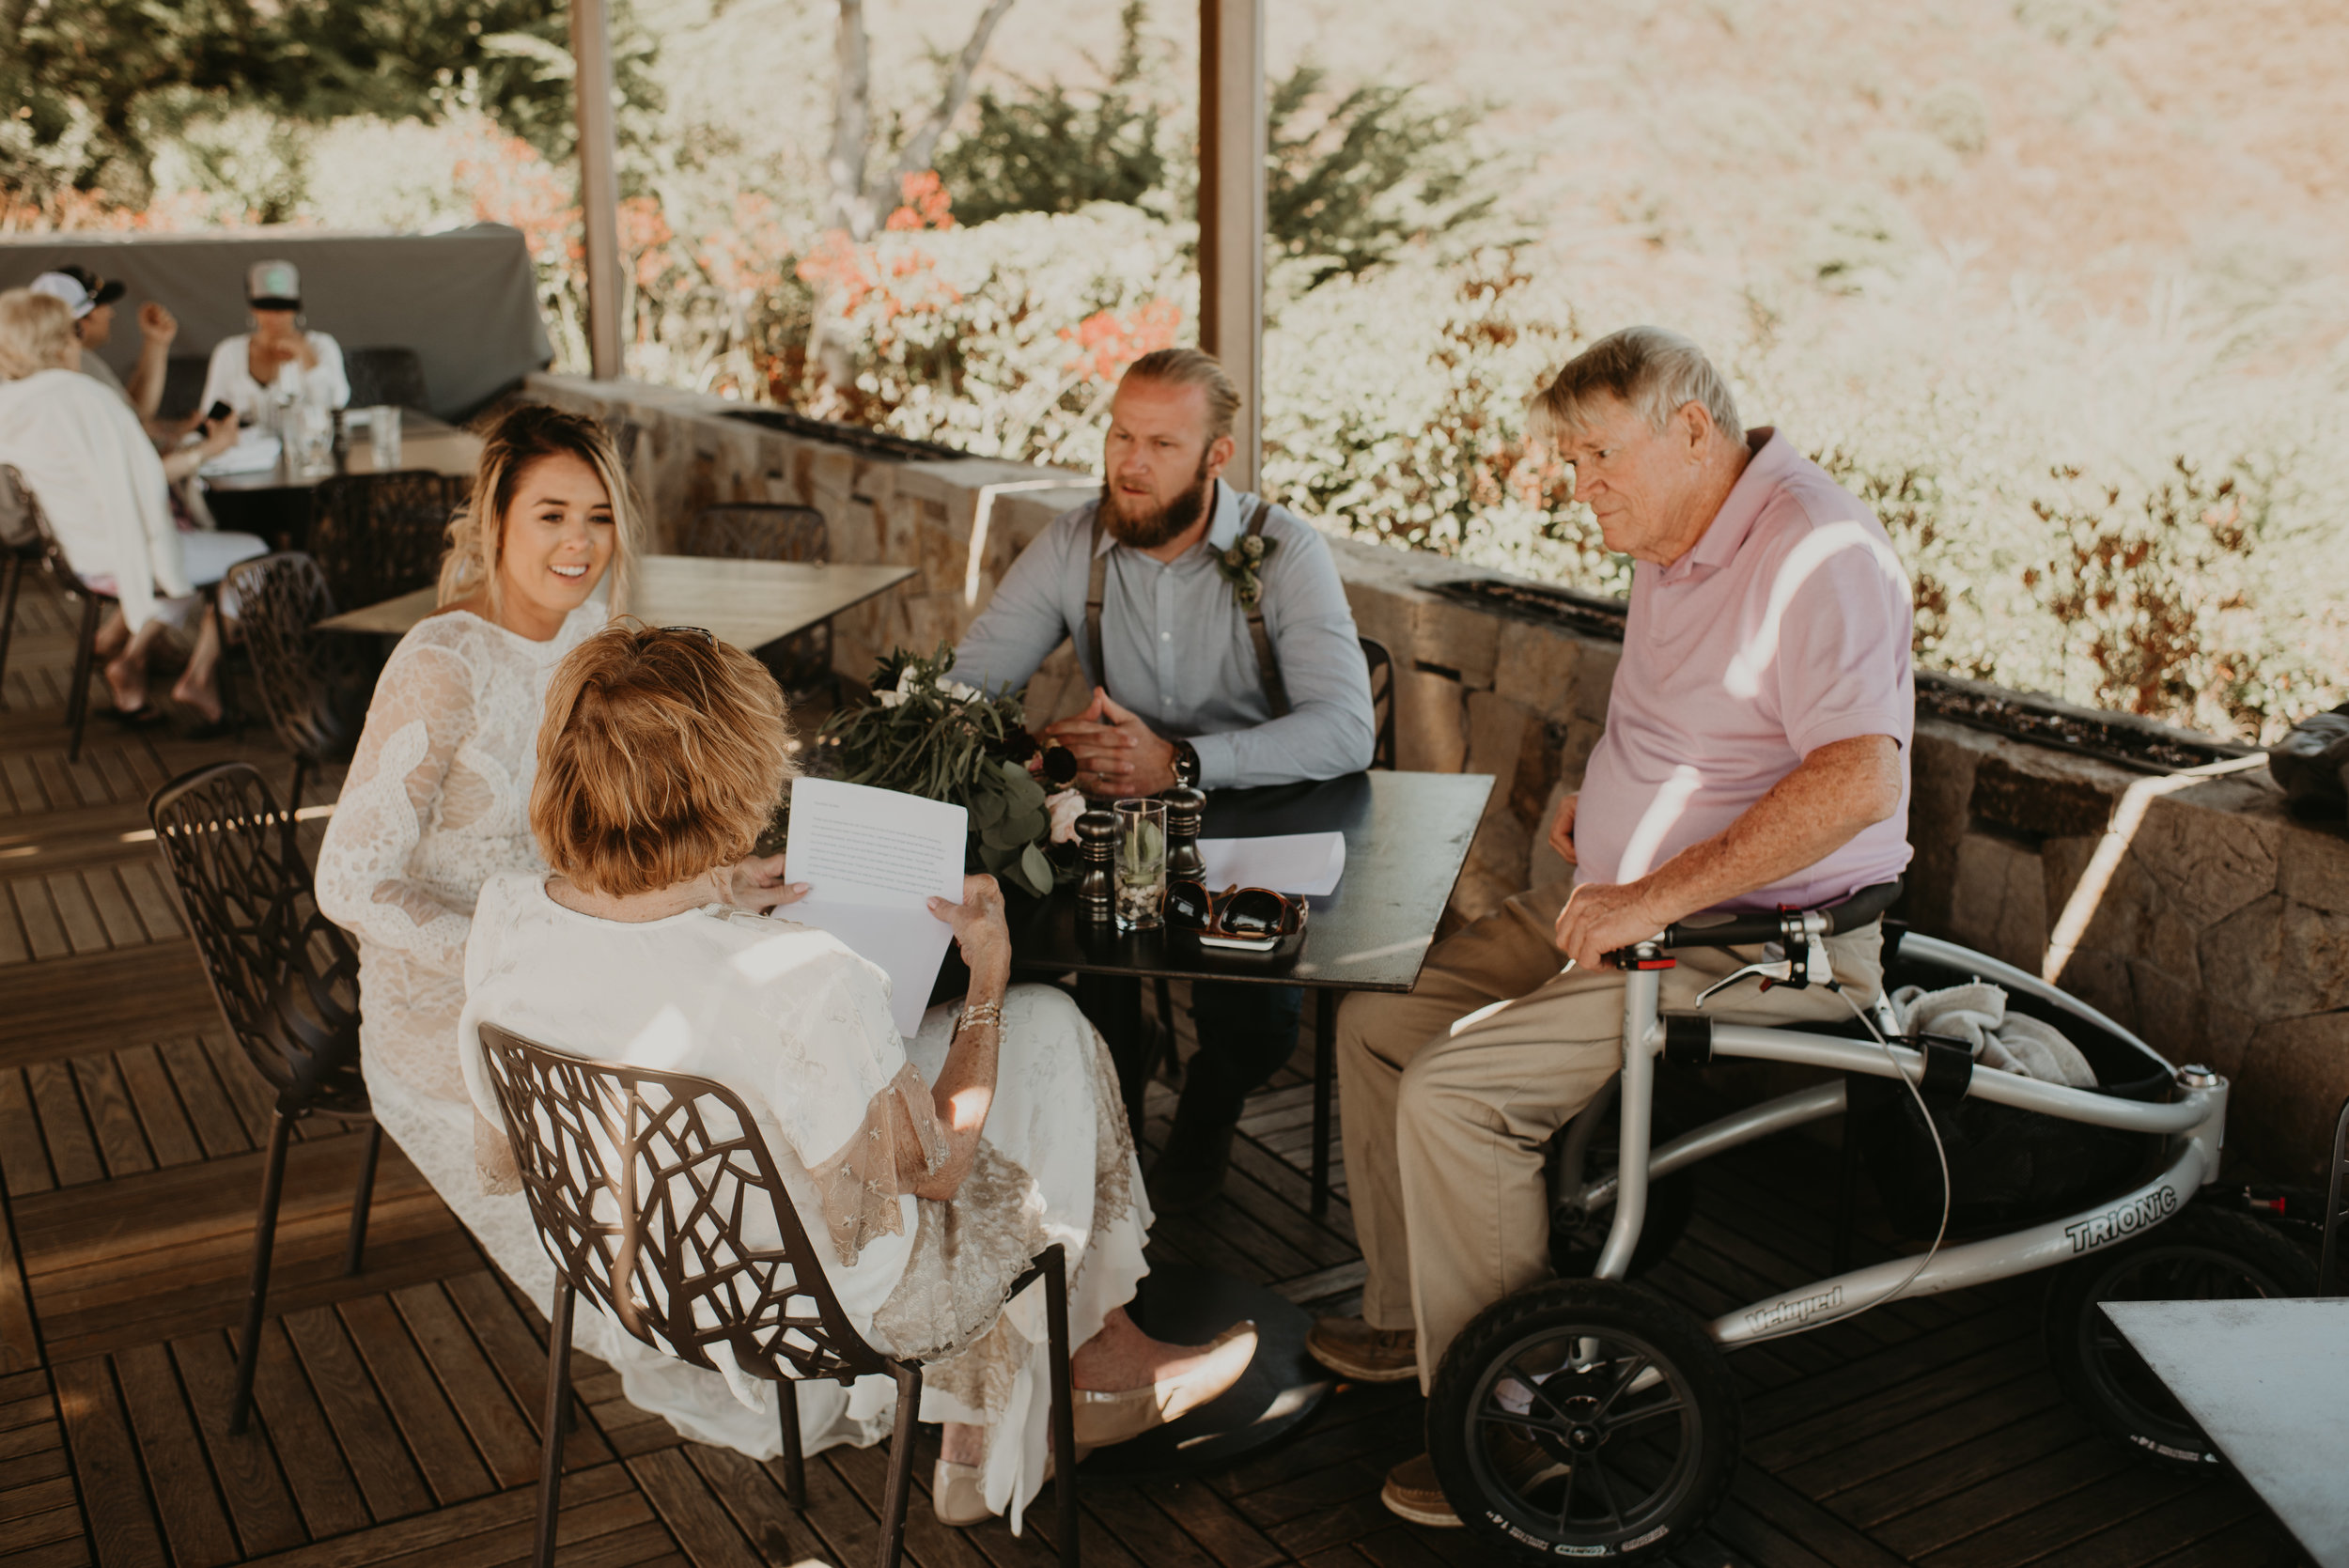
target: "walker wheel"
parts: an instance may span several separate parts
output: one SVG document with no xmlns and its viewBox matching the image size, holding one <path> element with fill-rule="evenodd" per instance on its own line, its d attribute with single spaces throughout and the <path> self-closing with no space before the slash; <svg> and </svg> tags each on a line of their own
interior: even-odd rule
<svg viewBox="0 0 2349 1568">
<path fill-rule="evenodd" d="M 1609 1281 L 1559 1279 L 1507 1297 L 1476 1317 L 1449 1348 L 1434 1380 L 1427 1416 L 1430 1457 L 1444 1493 L 1470 1530 L 1523 1562 L 1579 1559 L 1645 1560 L 1678 1546 L 1711 1516 L 1733 1481 L 1738 1451 L 1739 1404 L 1723 1357 L 1701 1325 L 1645 1287 Z"/>
<path fill-rule="evenodd" d="M 2302 1250 L 2252 1216 L 2192 1204 L 2152 1231 L 2062 1265 L 2052 1276 L 2042 1320 L 2047 1359 L 2060 1388 L 2100 1429 L 2161 1465 L 2198 1470 L 2222 1463 L 2220 1453 L 2101 1310 L 2105 1302 L 2268 1298 L 2314 1296 L 2315 1270 Z"/>
</svg>

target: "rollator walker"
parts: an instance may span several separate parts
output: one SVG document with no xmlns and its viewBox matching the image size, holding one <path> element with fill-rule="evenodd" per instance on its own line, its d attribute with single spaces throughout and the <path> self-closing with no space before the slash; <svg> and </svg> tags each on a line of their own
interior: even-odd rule
<svg viewBox="0 0 2349 1568">
<path fill-rule="evenodd" d="M 2043 979 L 1969 949 L 1885 923 L 1884 994 L 1844 1024 L 1766 1027 L 1719 1022 L 1703 1008 L 1659 1013 L 1660 977 L 1677 949 L 1776 944 L 1703 999 L 1741 985 L 1835 986 L 1824 939 L 1876 921 L 1901 893 L 1898 882 L 1862 890 L 1836 907 L 1756 915 L 1698 916 L 1607 957 L 1626 972 L 1622 1072 L 1550 1143 L 1553 1251 L 1563 1276 L 1498 1301 L 1464 1328 L 1439 1366 L 1426 1410 L 1430 1456 L 1448 1500 L 1470 1529 L 1526 1560 L 1648 1558 L 1675 1548 L 1706 1522 L 1730 1487 L 1738 1460 L 1740 1414 L 1727 1352 L 1833 1324 L 1881 1304 L 2052 1269 L 2042 1330 L 2056 1381 L 2097 1426 L 2160 1462 L 2197 1468 L 2219 1463 L 2215 1449 L 2118 1336 L 2099 1308 L 2104 1301 L 2313 1295 L 2316 1271 L 2295 1244 L 2243 1207 L 2226 1208 L 2204 1194 L 2217 1176 L 2229 1085 L 2206 1067 L 2171 1065 L 2127 1029 Z M 1693 1208 L 1692 1167 L 1724 1150 L 1843 1114 L 1847 1180 L 1863 1161 L 1897 1231 L 1932 1246 L 1781 1292 L 1706 1320 L 1630 1278 L 1668 1252 Z M 1964 1043 L 1901 1034 L 1887 997 L 1903 986 L 1938 990 L 1978 979 L 2005 988 L 2009 1009 L 2052 1023 L 2087 1057 L 2098 1085 L 2076 1089 L 1978 1066 Z M 1728 1060 L 1797 1063 L 1841 1075 L 1656 1143 L 1652 1135 L 1657 1056 L 1688 1069 Z"/>
</svg>

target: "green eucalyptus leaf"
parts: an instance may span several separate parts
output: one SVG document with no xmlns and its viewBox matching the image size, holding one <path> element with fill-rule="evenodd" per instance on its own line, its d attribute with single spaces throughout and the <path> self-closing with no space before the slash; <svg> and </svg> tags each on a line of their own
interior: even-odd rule
<svg viewBox="0 0 2349 1568">
<path fill-rule="evenodd" d="M 1038 846 L 1032 843 L 1023 847 L 1019 859 L 1020 879 L 1030 893 L 1040 896 L 1049 893 L 1052 886 L 1053 874 L 1050 862 Z"/>
</svg>

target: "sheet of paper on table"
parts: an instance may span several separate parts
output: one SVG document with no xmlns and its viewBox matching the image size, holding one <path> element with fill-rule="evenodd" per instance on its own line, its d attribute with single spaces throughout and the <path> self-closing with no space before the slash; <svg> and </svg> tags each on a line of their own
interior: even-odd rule
<svg viewBox="0 0 2349 1568">
<path fill-rule="evenodd" d="M 1206 867 L 1206 886 L 1217 893 L 1228 886 L 1259 887 L 1289 894 L 1324 895 L 1333 892 L 1343 873 L 1346 858 L 1344 834 L 1330 831 L 1238 839 L 1202 838 L 1197 842 Z"/>
<path fill-rule="evenodd" d="M 793 784 L 786 857 L 786 879 L 811 884 L 809 896 L 776 911 L 781 917 L 822 928 L 885 971 L 891 979 L 893 1017 L 902 1036 L 915 1034 L 951 939 L 951 928 L 927 909 L 929 895 L 960 901 L 967 832 L 966 809 L 896 792 L 826 780 L 802 778 Z"/>
<path fill-rule="evenodd" d="M 276 466 L 281 457 L 282 443 L 277 436 L 255 427 L 248 427 L 241 433 L 237 444 L 203 462 L 198 474 L 209 477 L 222 477 L 264 472 Z"/>
</svg>

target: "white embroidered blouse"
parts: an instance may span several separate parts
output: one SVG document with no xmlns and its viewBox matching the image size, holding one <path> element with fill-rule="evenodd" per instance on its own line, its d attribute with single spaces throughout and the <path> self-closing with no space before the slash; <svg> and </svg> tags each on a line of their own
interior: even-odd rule
<svg viewBox="0 0 2349 1568">
<path fill-rule="evenodd" d="M 371 1076 L 383 1071 L 438 1099 L 466 1101 L 453 1027 L 463 1003 L 464 951 L 479 890 L 497 872 L 545 869 L 527 817 L 547 680 L 561 659 L 607 622 L 607 606 L 592 599 L 568 616 L 554 639 L 537 644 L 462 610 L 429 616 L 407 633 L 385 666 L 319 855 L 315 882 L 320 910 L 358 938 L 362 955 L 363 1049 Z"/>
</svg>

